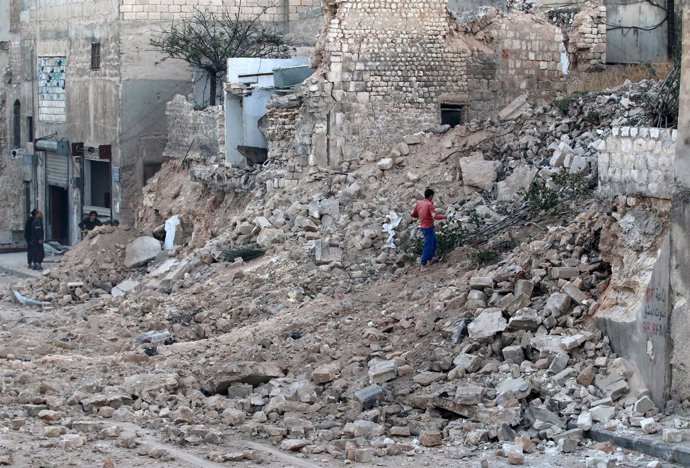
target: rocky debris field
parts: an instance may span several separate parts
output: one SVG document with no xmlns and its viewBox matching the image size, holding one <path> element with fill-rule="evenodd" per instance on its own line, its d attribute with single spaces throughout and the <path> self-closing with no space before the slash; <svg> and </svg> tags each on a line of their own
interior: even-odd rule
<svg viewBox="0 0 690 468">
<path fill-rule="evenodd" d="M 10 305 L 11 293 L 3 289 L 4 328 L 0 332 L 0 419 L 5 420 L 6 458 L 27 459 L 29 449 L 91 454 L 88 464 L 167 463 L 213 466 L 231 463 L 274 463 L 278 454 L 291 457 L 285 463 L 306 466 L 351 462 L 387 466 L 441 466 L 468 463 L 500 465 L 561 466 L 659 466 L 657 461 L 586 438 L 593 426 L 618 433 L 650 434 L 671 442 L 682 440 L 688 424 L 681 405 L 669 420 L 654 405 L 629 362 L 613 353 L 605 336 L 593 326 L 593 316 L 616 300 L 611 287 L 625 288 L 626 268 L 642 251 L 623 255 L 614 248 L 637 236 L 637 243 L 652 250 L 667 227 L 662 218 L 647 232 L 622 233 L 626 212 L 651 217 L 656 210 L 633 198 L 611 202 L 594 200 L 591 188 L 596 182 L 596 147 L 614 125 L 631 125 L 644 119 L 643 100 L 659 84 L 644 82 L 609 92 L 577 96 L 551 106 L 534 109 L 516 102 L 502 122 L 474 122 L 452 129 L 442 127 L 412 135 L 385 154 L 364 153 L 359 164 L 348 162 L 341 172 L 311 171 L 295 187 L 272 189 L 265 182 L 286 169 L 269 165 L 258 175 L 256 192 L 238 208 L 227 194 L 213 195 L 199 185 L 149 188 L 138 231 L 100 227 L 66 255 L 60 266 L 16 287 L 22 294 L 53 304 L 38 313 Z M 441 205 L 465 240 L 425 274 L 419 274 L 412 249 L 417 231 L 408 213 L 428 183 L 434 185 Z M 167 205 L 181 211 L 182 223 L 172 249 L 160 250 Z M 243 246 L 258 246 L 264 255 L 250 261 L 227 261 L 228 252 Z M 43 456 L 38 466 L 64 466 L 63 461 Z M 173 174 L 187 170 L 171 160 L 162 171 Z M 213 217 L 196 226 L 210 205 Z"/>
<path fill-rule="evenodd" d="M 222 333 L 210 325 L 224 318 L 198 312 L 184 328 L 207 327 L 211 337 L 175 342 L 178 332 L 142 333 L 154 320 L 150 313 L 107 301 L 100 310 L 94 301 L 59 310 L 21 314 L 2 334 L 2 415 L 8 429 L 7 440 L 22 440 L 40 452 L 59 448 L 62 453 L 89 453 L 89 463 L 126 463 L 150 459 L 150 463 L 184 463 L 175 447 L 185 447 L 196 457 L 216 464 L 274 462 L 267 446 L 298 455 L 300 462 L 329 463 L 348 460 L 368 464 L 415 466 L 438 457 L 438 466 L 487 460 L 493 465 L 554 466 L 555 456 L 566 466 L 655 466 L 653 460 L 586 440 L 583 433 L 594 425 L 612 430 L 656 433 L 672 441 L 682 437 L 688 422 L 678 415 L 674 427 L 662 427 L 661 416 L 644 392 L 628 363 L 611 352 L 606 339 L 589 325 L 602 289 L 610 279 L 609 268 L 596 249 L 596 239 L 612 224 L 610 217 L 591 208 L 563 227 L 553 226 L 543 239 L 523 243 L 496 265 L 462 271 L 463 252 L 457 251 L 422 277 L 412 266 L 346 294 L 325 295 L 306 302 L 291 301 L 280 311 L 253 310 L 250 318 Z M 215 279 L 242 291 L 237 297 L 277 287 L 271 276 L 262 274 L 276 258 L 265 257 L 243 265 L 213 264 Z M 25 460 L 28 454 L 10 443 L 4 456 Z M 259 448 L 242 445 L 241 438 L 263 442 Z M 60 460 L 41 459 L 42 466 L 62 466 Z"/>
</svg>

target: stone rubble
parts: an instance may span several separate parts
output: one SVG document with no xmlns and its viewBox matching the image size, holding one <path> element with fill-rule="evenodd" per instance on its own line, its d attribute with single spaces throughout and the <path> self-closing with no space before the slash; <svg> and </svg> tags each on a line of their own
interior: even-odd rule
<svg viewBox="0 0 690 468">
<path fill-rule="evenodd" d="M 417 275 L 403 244 L 417 231 L 412 221 L 399 227 L 393 248 L 385 248 L 382 225 L 396 213 L 404 217 L 428 180 L 439 180 L 438 203 L 470 230 L 477 217 L 485 227 L 508 218 L 534 177 L 548 186 L 561 170 L 595 180 L 596 145 L 612 126 L 643 118 L 642 98 L 658 84 L 645 82 L 613 91 L 576 97 L 562 110 L 556 106 L 526 110 L 513 122 L 474 122 L 449 130 L 413 134 L 384 158 L 369 157 L 346 173 L 312 172 L 298 186 L 269 191 L 263 183 L 240 215 L 231 215 L 227 229 L 199 248 L 155 253 L 153 237 L 145 260 L 127 261 L 127 251 L 138 236 L 133 230 L 99 228 L 66 255 L 61 267 L 25 284 L 23 293 L 67 308 L 64 317 L 49 317 L 43 326 L 52 327 L 44 344 L 31 346 L 4 331 L 0 396 L 10 409 L 2 415 L 16 432 L 29 424 L 62 449 L 74 450 L 94 440 L 106 439 L 155 459 L 174 459 L 169 453 L 142 447 L 137 434 L 120 426 L 129 422 L 155 427 L 165 441 L 183 445 L 218 445 L 228 427 L 248 437 L 262 438 L 285 451 L 367 463 L 381 457 L 422 453 L 432 446 L 462 447 L 474 453 L 490 448 L 513 465 L 529 464 L 531 453 L 569 453 L 598 446 L 582 438 L 595 425 L 662 433 L 665 441 L 682 439 L 682 429 L 661 427 L 658 409 L 637 385 L 626 361 L 614 354 L 602 332 L 591 324 L 612 272 L 598 245 L 615 220 L 588 199 L 567 202 L 571 213 L 544 219 L 544 228 L 529 222 L 488 237 L 488 247 L 505 246 L 496 262 L 473 262 L 471 245 L 455 250 L 428 278 Z M 223 260 L 228 249 L 256 244 L 267 251 L 263 257 L 248 262 Z M 252 452 L 211 450 L 207 458 L 219 462 L 255 459 Z M 105 360 L 74 361 L 72 351 L 92 345 Z M 613 456 L 604 452 L 587 453 L 586 466 L 612 466 Z M 256 176 L 266 182 L 283 169 L 269 166 Z M 68 373 L 51 379 L 51 366 Z M 636 105 L 620 106 L 622 96 Z"/>
</svg>

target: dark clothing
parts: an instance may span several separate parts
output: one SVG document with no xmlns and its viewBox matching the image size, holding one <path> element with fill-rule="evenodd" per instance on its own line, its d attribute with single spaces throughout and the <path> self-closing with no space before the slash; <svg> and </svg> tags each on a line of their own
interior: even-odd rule
<svg viewBox="0 0 690 468">
<path fill-rule="evenodd" d="M 89 231 L 93 229 L 98 226 L 102 226 L 102 222 L 97 218 L 93 221 L 91 221 L 90 217 L 86 217 L 79 223 L 79 227 L 83 230 L 85 230 Z"/>
<path fill-rule="evenodd" d="M 32 224 L 31 237 L 31 242 L 33 249 L 33 263 L 40 265 L 44 259 L 45 253 L 43 243 L 45 234 L 44 232 L 43 223 L 42 219 L 35 218 Z"/>
<path fill-rule="evenodd" d="M 24 227 L 24 237 L 26 242 L 27 248 L 27 261 L 29 266 L 33 265 L 33 258 L 32 233 L 32 228 L 34 217 L 30 216 L 27 220 Z"/>
</svg>

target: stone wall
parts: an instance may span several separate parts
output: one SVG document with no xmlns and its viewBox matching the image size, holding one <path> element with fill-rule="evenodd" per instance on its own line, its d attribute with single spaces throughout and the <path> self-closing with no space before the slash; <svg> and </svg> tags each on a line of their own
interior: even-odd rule
<svg viewBox="0 0 690 468">
<path fill-rule="evenodd" d="M 195 110 L 191 102 L 181 95 L 177 95 L 166 105 L 166 118 L 169 135 L 162 155 L 167 158 L 176 158 L 185 161 L 185 166 L 190 167 L 189 174 L 192 180 L 203 183 L 218 191 L 243 193 L 252 190 L 255 185 L 255 173 L 259 170 L 249 171 L 229 166 L 225 161 L 225 138 L 224 113 L 221 106 L 211 106 L 201 110 Z"/>
<path fill-rule="evenodd" d="M 263 9 L 272 3 L 259 1 L 241 2 L 237 0 L 174 0 L 120 0 L 121 19 L 128 20 L 156 21 L 161 20 L 175 20 L 187 16 L 193 12 L 195 7 L 204 11 L 219 12 L 224 10 L 233 13 L 240 11 L 247 17 L 254 17 L 262 13 Z M 320 0 L 288 0 L 284 2 L 277 3 L 266 11 L 265 20 L 272 22 L 279 23 L 298 20 L 301 11 L 320 5 Z"/>
<path fill-rule="evenodd" d="M 168 140 L 163 153 L 163 157 L 185 159 L 189 161 L 199 161 L 211 164 L 215 164 L 224 161 L 225 151 L 224 114 L 221 106 L 214 106 L 201 110 L 194 110 L 193 104 L 181 95 L 177 95 L 166 106 L 166 116 L 168 132 Z"/>
<path fill-rule="evenodd" d="M 481 117 L 493 117 L 496 112 L 520 95 L 528 93 L 530 102 L 537 104 L 550 103 L 557 92 L 562 89 L 560 85 L 564 76 L 565 47 L 563 43 L 563 34 L 558 28 L 532 16 L 513 14 L 509 16 L 501 16 L 497 26 L 495 54 L 499 56 L 495 79 L 500 92 L 498 101 L 491 95 L 486 95 L 484 101 L 490 104 L 489 108 L 477 115 Z M 477 88 L 470 83 L 470 89 L 473 93 Z"/>
<path fill-rule="evenodd" d="M 606 64 L 606 33 L 607 29 L 606 22 L 606 8 L 601 2 L 591 1 L 583 5 L 581 10 L 575 15 L 568 34 L 568 51 L 572 68 L 583 72 L 595 71 L 604 69 Z"/>
<path fill-rule="evenodd" d="M 621 127 L 612 129 L 612 133 L 602 145 L 598 159 L 599 179 L 599 191 L 604 195 L 610 196 L 621 195 L 634 195 L 670 199 L 672 194 L 674 179 L 673 168 L 677 130 L 652 128 Z"/>
<path fill-rule="evenodd" d="M 393 147 L 402 137 L 440 124 L 442 104 L 462 106 L 466 119 L 496 117 L 499 110 L 523 93 L 537 104 L 549 101 L 559 89 L 563 74 L 561 60 L 565 52 L 560 29 L 534 16 L 522 13 L 504 14 L 494 9 L 485 10 L 468 21 L 457 24 L 442 0 L 404 1 L 400 3 L 383 3 L 373 0 L 349 0 L 326 5 L 326 31 L 322 34 L 314 55 L 317 72 L 303 87 L 304 100 L 300 118 L 296 125 L 296 163 L 322 167 L 340 167 L 357 163 L 367 151 L 382 153 Z"/>
</svg>

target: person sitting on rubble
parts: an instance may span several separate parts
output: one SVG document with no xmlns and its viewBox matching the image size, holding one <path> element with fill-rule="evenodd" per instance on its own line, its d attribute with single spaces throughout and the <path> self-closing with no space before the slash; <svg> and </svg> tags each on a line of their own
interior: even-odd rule
<svg viewBox="0 0 690 468">
<path fill-rule="evenodd" d="M 24 229 L 24 237 L 26 242 L 27 250 L 27 256 L 28 268 L 33 268 L 33 257 L 32 234 L 32 228 L 35 217 L 37 210 L 33 209 L 30 214 L 30 215 L 25 224 Z"/>
<path fill-rule="evenodd" d="M 44 238 L 43 215 L 41 211 L 36 210 L 32 224 L 31 233 L 32 259 L 32 269 L 37 270 L 42 270 L 42 263 L 45 255 L 44 246 Z"/>
<path fill-rule="evenodd" d="M 418 218 L 424 237 L 424 245 L 421 257 L 421 271 L 425 271 L 429 262 L 431 261 L 435 254 L 437 243 L 435 232 L 434 221 L 447 219 L 444 215 L 435 213 L 435 208 L 433 203 L 434 191 L 428 187 L 424 193 L 424 200 L 420 200 L 415 206 L 411 214 L 412 218 Z"/>
<path fill-rule="evenodd" d="M 83 233 L 93 230 L 96 226 L 102 226 L 102 222 L 97 218 L 97 211 L 91 211 L 88 217 L 84 218 L 79 224 L 79 226 Z"/>
</svg>

